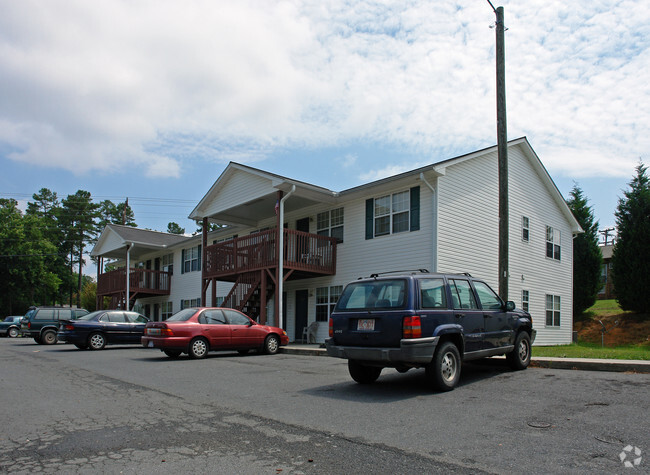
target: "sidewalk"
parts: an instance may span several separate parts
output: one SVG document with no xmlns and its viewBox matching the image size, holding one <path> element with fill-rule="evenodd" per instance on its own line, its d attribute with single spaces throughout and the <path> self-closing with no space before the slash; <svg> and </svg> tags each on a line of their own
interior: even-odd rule
<svg viewBox="0 0 650 475">
<path fill-rule="evenodd" d="M 531 367 L 559 369 L 587 370 L 594 371 L 629 372 L 646 373 L 650 373 L 650 361 L 646 360 L 622 360 L 600 359 L 566 358 L 542 357 L 533 357 L 531 363 Z M 310 344 L 290 343 L 289 345 L 280 348 L 280 353 L 289 354 L 311 356 L 327 356 L 326 348 L 322 348 L 317 344 Z"/>
</svg>

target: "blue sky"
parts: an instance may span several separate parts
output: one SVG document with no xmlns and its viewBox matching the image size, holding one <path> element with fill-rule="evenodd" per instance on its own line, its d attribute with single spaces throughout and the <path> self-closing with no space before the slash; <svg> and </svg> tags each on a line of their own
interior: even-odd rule
<svg viewBox="0 0 650 475">
<path fill-rule="evenodd" d="M 231 160 L 336 190 L 339 190 L 496 144 L 494 42 L 494 14 L 487 1 L 419 1 L 213 0 L 159 1 L 77 0 L 0 0 L 0 196 L 26 201 L 43 186 L 57 192 L 61 198 L 82 188 L 99 200 L 130 201 L 139 226 L 163 231 L 172 220 L 193 231 L 187 215 Z M 590 200 L 602 228 L 613 225 L 617 201 L 650 147 L 650 1 L 584 1 L 492 2 L 505 7 L 508 138 L 527 136 L 565 198 L 576 181 Z"/>
</svg>

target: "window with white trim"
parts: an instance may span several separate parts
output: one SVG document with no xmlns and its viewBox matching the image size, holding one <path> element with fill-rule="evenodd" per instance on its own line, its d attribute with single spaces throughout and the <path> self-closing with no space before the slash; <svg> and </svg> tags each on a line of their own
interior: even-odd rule
<svg viewBox="0 0 650 475">
<path fill-rule="evenodd" d="M 529 242 L 530 232 L 530 222 L 528 217 L 524 216 L 522 218 L 522 241 L 527 242 Z"/>
<path fill-rule="evenodd" d="M 344 208 L 339 208 L 317 214 L 317 235 L 326 236 L 336 238 L 338 243 L 343 243 L 344 217 Z"/>
<path fill-rule="evenodd" d="M 187 249 L 182 250 L 182 272 L 184 273 L 201 270 L 201 246 L 200 245 Z"/>
<path fill-rule="evenodd" d="M 546 327 L 560 327 L 561 315 L 560 311 L 561 303 L 561 296 L 546 294 Z"/>
<path fill-rule="evenodd" d="M 161 317 L 163 321 L 166 320 L 173 315 L 173 303 L 174 302 L 170 301 L 169 302 L 165 302 L 161 304 Z"/>
<path fill-rule="evenodd" d="M 561 238 L 560 231 L 549 226 L 546 226 L 546 257 L 551 258 L 557 260 L 561 260 Z"/>
<path fill-rule="evenodd" d="M 322 287 L 316 289 L 316 321 L 328 321 L 330 315 L 342 292 L 343 286 L 332 286 L 330 287 Z"/>
<path fill-rule="evenodd" d="M 410 213 L 410 195 L 409 191 L 405 191 L 381 197 L 374 200 L 374 235 L 379 236 L 409 231 Z"/>
<path fill-rule="evenodd" d="M 161 270 L 165 272 L 169 272 L 173 274 L 173 254 L 170 253 L 161 257 Z"/>
<path fill-rule="evenodd" d="M 527 312 L 529 312 L 529 306 L 530 298 L 529 291 L 527 290 L 522 290 L 522 299 L 521 297 L 522 305 L 522 309 Z"/>
<path fill-rule="evenodd" d="M 184 308 L 199 307 L 201 306 L 201 301 L 200 297 L 195 299 L 189 299 L 181 300 L 181 310 L 186 309 Z"/>
</svg>

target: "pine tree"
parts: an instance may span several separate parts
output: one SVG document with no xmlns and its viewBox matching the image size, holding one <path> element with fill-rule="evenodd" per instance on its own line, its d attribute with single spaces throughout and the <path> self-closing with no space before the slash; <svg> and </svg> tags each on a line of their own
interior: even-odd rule
<svg viewBox="0 0 650 475">
<path fill-rule="evenodd" d="M 650 241 L 650 181 L 647 175 L 647 168 L 641 162 L 636 169 L 636 175 L 629 185 L 630 189 L 623 192 L 623 198 L 619 199 L 617 210 L 615 214 L 617 227 L 617 241 L 614 248 L 612 260 L 612 270 L 614 286 L 618 301 L 622 309 L 643 313 L 650 312 Z"/>
<path fill-rule="evenodd" d="M 599 290 L 602 286 L 601 276 L 602 254 L 598 245 L 598 222 L 594 220 L 593 209 L 588 205 L 588 201 L 580 187 L 575 183 L 567 203 L 584 232 L 576 237 L 573 241 L 573 314 L 578 315 L 594 304 Z"/>
</svg>

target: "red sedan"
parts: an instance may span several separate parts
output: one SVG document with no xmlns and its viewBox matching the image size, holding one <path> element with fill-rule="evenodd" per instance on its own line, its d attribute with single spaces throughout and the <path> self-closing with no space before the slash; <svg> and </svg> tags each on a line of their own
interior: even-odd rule
<svg viewBox="0 0 650 475">
<path fill-rule="evenodd" d="M 289 338 L 281 328 L 259 324 L 242 313 L 236 310 L 228 308 L 186 308 L 175 314 L 164 322 L 147 322 L 141 342 L 144 348 L 158 348 L 168 356 L 174 358 L 179 357 L 182 353 L 186 353 L 192 358 L 204 358 L 209 351 L 236 350 L 243 354 L 252 349 L 256 349 L 268 354 L 276 354 L 280 347 L 288 344 Z"/>
</svg>

